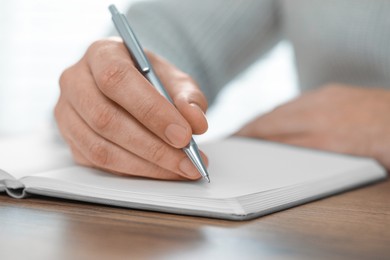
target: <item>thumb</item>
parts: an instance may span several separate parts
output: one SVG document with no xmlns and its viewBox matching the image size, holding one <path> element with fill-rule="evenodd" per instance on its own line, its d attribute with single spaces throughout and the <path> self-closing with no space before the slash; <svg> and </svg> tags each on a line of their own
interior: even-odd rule
<svg viewBox="0 0 390 260">
<path fill-rule="evenodd" d="M 145 51 L 147 54 L 153 66 L 156 73 L 169 94 L 178 110 L 188 122 L 192 128 L 193 134 L 202 134 L 207 131 L 208 125 L 205 113 L 208 107 L 207 100 L 195 81 L 187 74 L 181 71 L 164 59 L 148 51 Z"/>
</svg>

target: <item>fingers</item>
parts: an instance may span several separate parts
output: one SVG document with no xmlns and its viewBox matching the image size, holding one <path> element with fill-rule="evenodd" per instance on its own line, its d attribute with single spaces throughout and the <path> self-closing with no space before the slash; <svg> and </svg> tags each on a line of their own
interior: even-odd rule
<svg viewBox="0 0 390 260">
<path fill-rule="evenodd" d="M 156 72 L 169 93 L 170 96 L 173 100 L 176 107 L 191 126 L 192 130 L 194 134 L 201 134 L 207 132 L 208 125 L 205 113 L 208 106 L 206 98 L 196 83 L 192 79 L 191 77 L 184 73 L 162 58 L 150 52 L 146 52 L 150 60 L 153 64 Z"/>
<path fill-rule="evenodd" d="M 126 49 L 121 42 L 110 41 L 106 40 L 93 44 L 82 59 L 63 73 L 60 80 L 61 92 L 60 98 L 55 111 L 56 118 L 60 131 L 71 148 L 75 161 L 83 165 L 100 168 L 115 173 L 163 179 L 200 179 L 200 174 L 184 153 L 179 148 L 187 145 L 193 132 L 202 133 L 208 128 L 204 113 L 207 107 L 206 99 L 193 81 L 183 73 L 156 56 L 151 57 L 160 72 L 167 68 L 167 73 L 163 73 L 164 80 L 176 104 L 176 108 L 157 92 L 144 77 L 135 68 Z M 202 152 L 203 158 L 207 163 L 207 159 Z"/>
<path fill-rule="evenodd" d="M 190 125 L 174 106 L 156 91 L 153 87 L 134 66 L 127 51 L 124 47 L 122 43 L 110 41 L 102 43 L 98 42 L 91 47 L 86 56 L 86 61 L 90 69 L 97 86 L 103 94 L 123 108 L 134 117 L 143 125 L 167 143 L 177 148 L 181 148 L 188 144 L 191 138 L 192 130 Z"/>
<path fill-rule="evenodd" d="M 80 72 L 70 71 L 78 77 L 72 77 L 76 80 L 67 83 L 73 86 L 77 86 L 78 82 L 83 82 L 82 86 L 78 87 L 63 87 L 62 94 L 66 96 L 66 99 L 82 119 L 97 134 L 107 140 L 136 155 L 165 169 L 191 179 L 195 179 L 199 177 L 199 173 L 194 166 L 190 167 L 183 167 L 189 160 L 181 150 L 172 147 L 150 132 L 129 114 L 115 103 L 104 96 L 96 87 L 92 78 L 88 76 L 88 72 Z M 72 118 L 67 118 L 63 120 L 57 120 L 68 122 Z M 60 109 L 62 113 L 66 113 L 64 109 Z M 75 143 L 80 140 L 76 137 Z"/>
<path fill-rule="evenodd" d="M 337 152 L 342 152 L 339 142 L 336 142 L 328 136 L 322 132 L 315 132 L 315 133 L 308 131 L 295 131 L 287 132 L 285 127 L 282 126 L 282 132 L 277 125 L 270 126 L 267 121 L 261 119 L 255 123 L 253 122 L 245 126 L 236 133 L 236 135 L 241 136 L 248 137 L 259 138 L 270 141 L 296 146 L 298 146 L 315 149 L 325 150 Z"/>
<path fill-rule="evenodd" d="M 280 106 L 269 112 L 256 118 L 241 128 L 236 134 L 242 136 L 261 138 L 267 139 L 278 136 L 280 137 L 284 136 L 299 135 L 312 131 L 320 127 L 319 118 L 314 117 L 310 114 L 313 110 L 304 106 L 300 103 L 300 99 L 298 99 Z"/>
<path fill-rule="evenodd" d="M 178 180 L 183 179 L 181 176 L 145 160 L 131 153 L 103 138 L 98 135 L 92 130 L 88 126 L 77 114 L 70 105 L 64 102 L 59 102 L 57 110 L 61 110 L 61 113 L 57 113 L 56 115 L 59 122 L 72 122 L 72 124 L 66 127 L 62 126 L 61 131 L 66 141 L 70 143 L 76 160 L 83 165 L 92 166 L 107 170 L 112 172 L 144 177 L 150 177 L 160 179 Z"/>
<path fill-rule="evenodd" d="M 257 118 L 251 122 L 242 127 L 235 135 L 243 136 L 268 139 L 275 137 L 289 136 L 293 134 L 300 134 L 304 132 L 306 125 L 295 121 L 290 121 L 289 119 L 271 112 L 270 114 L 264 115 Z"/>
<path fill-rule="evenodd" d="M 342 140 L 357 138 L 343 130 L 341 126 L 334 121 L 331 123 L 327 122 L 323 123 L 323 120 L 328 120 L 335 117 L 327 112 L 325 115 L 324 111 L 330 111 L 330 108 L 324 109 L 318 106 L 319 101 L 316 102 L 307 98 L 309 96 L 306 95 L 283 105 L 268 113 L 257 118 L 240 129 L 236 134 L 242 136 L 253 137 L 286 144 L 341 153 L 351 153 L 352 148 Z M 339 125 L 336 129 L 333 125 Z"/>
</svg>

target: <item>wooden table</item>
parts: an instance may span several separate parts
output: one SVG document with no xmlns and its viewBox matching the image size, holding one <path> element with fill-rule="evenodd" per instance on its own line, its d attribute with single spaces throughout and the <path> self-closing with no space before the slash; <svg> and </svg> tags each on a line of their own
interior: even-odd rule
<svg viewBox="0 0 390 260">
<path fill-rule="evenodd" d="M 144 259 L 309 259 L 390 259 L 390 180 L 383 182 L 253 220 L 242 222 L 235 222 L 133 210 L 39 197 L 34 197 L 22 200 L 12 199 L 5 195 L 0 195 L 0 259 Z"/>
</svg>

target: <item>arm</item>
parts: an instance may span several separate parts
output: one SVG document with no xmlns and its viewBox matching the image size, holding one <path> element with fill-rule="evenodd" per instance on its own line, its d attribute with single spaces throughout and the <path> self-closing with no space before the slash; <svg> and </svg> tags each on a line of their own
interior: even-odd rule
<svg viewBox="0 0 390 260">
<path fill-rule="evenodd" d="M 268 0 L 257 0 L 237 1 L 233 0 L 191 1 L 166 0 L 141 3 L 133 6 L 128 13 L 128 17 L 144 45 L 149 49 L 165 57 L 179 68 L 193 77 L 198 83 L 210 101 L 214 99 L 220 89 L 276 44 L 280 37 L 278 10 L 278 1 Z"/>
</svg>

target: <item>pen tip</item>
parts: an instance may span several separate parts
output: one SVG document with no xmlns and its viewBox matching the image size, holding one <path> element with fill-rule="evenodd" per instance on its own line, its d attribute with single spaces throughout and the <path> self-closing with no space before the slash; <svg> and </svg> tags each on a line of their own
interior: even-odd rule
<svg viewBox="0 0 390 260">
<path fill-rule="evenodd" d="M 209 183 L 210 183 L 210 179 L 209 176 L 206 175 L 205 178 L 208 182 Z"/>
</svg>

